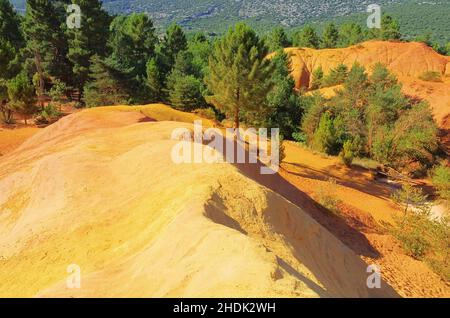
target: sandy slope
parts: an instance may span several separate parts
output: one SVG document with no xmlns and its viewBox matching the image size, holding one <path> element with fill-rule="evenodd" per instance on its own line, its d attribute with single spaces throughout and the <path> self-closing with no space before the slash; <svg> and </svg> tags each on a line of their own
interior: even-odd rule
<svg viewBox="0 0 450 318">
<path fill-rule="evenodd" d="M 84 111 L 67 117 L 32 137 L 17 150 L 0 159 L 0 282 L 0 296 L 76 296 L 130 296 L 143 297 L 166 296 L 283 296 L 292 297 L 363 296 L 395 296 L 395 292 L 386 283 L 381 290 L 368 290 L 366 286 L 366 264 L 349 249 L 300 209 L 282 197 L 244 176 L 239 167 L 228 165 L 174 165 L 170 159 L 170 151 L 176 141 L 170 140 L 170 133 L 174 128 L 190 125 L 177 122 L 153 122 L 142 114 L 164 114 L 162 104 L 148 107 L 106 108 Z M 82 289 L 66 288 L 67 268 L 71 264 L 80 265 L 82 274 Z"/>
<path fill-rule="evenodd" d="M 12 129 L 10 127 L 6 128 L 0 127 L 0 157 L 10 152 L 18 147 L 26 140 L 33 135 L 39 131 L 39 128 L 33 127 L 20 127 Z"/>
<path fill-rule="evenodd" d="M 349 48 L 317 50 L 306 48 L 290 48 L 285 50 L 291 55 L 293 72 L 297 87 L 307 87 L 311 84 L 313 71 L 321 65 L 326 75 L 331 69 L 342 63 L 350 67 L 356 62 L 364 66 L 370 72 L 373 66 L 379 62 L 387 66 L 397 76 L 404 86 L 403 93 L 429 101 L 437 121 L 444 128 L 449 128 L 450 102 L 450 57 L 440 55 L 422 43 L 408 43 L 377 41 L 369 41 Z M 426 71 L 435 71 L 441 74 L 443 82 L 439 83 L 422 81 L 418 78 Z M 329 95 L 334 93 L 328 89 L 325 93 Z"/>
</svg>

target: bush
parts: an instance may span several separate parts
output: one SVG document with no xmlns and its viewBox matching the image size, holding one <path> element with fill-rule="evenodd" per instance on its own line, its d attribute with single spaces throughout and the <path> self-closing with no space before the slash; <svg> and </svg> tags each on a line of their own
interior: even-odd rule
<svg viewBox="0 0 450 318">
<path fill-rule="evenodd" d="M 345 64 L 341 64 L 336 67 L 336 68 L 331 70 L 330 74 L 324 77 L 321 81 L 321 86 L 322 88 L 326 87 L 330 87 L 342 84 L 344 83 L 348 76 L 348 68 Z"/>
<path fill-rule="evenodd" d="M 427 71 L 420 75 L 419 78 L 420 79 L 424 81 L 437 82 L 442 82 L 441 75 L 439 72 L 435 71 Z"/>
<path fill-rule="evenodd" d="M 202 94 L 202 84 L 200 80 L 191 75 L 176 77 L 178 76 L 173 75 L 170 82 L 169 99 L 172 105 L 177 109 L 184 111 L 191 111 L 199 107 L 205 106 L 206 102 Z"/>
<path fill-rule="evenodd" d="M 52 87 L 49 92 L 49 94 L 53 102 L 60 104 L 61 104 L 66 94 L 66 92 L 67 88 L 65 84 L 59 80 L 55 80 L 55 81 Z"/>
<path fill-rule="evenodd" d="M 292 135 L 293 140 L 299 143 L 306 144 L 307 142 L 307 138 L 306 134 L 299 132 L 294 132 Z"/>
<path fill-rule="evenodd" d="M 450 167 L 448 167 L 445 163 L 441 165 L 434 168 L 431 173 L 432 181 L 433 184 L 437 191 L 439 195 L 443 200 L 448 201 L 450 202 Z"/>
<path fill-rule="evenodd" d="M 396 224 L 391 230 L 392 235 L 399 240 L 405 252 L 410 256 L 416 259 L 424 261 L 429 264 L 433 271 L 446 281 L 450 280 L 450 247 L 449 243 L 450 239 L 450 224 L 448 219 L 437 220 L 431 219 L 429 213 L 423 210 L 408 214 L 404 217 L 394 217 Z"/>
<path fill-rule="evenodd" d="M 44 107 L 45 108 L 41 111 L 39 113 L 35 120 L 36 125 L 48 124 L 54 122 L 60 118 L 62 114 L 54 105 L 50 104 L 48 106 Z"/>
<path fill-rule="evenodd" d="M 419 260 L 423 258 L 430 249 L 430 245 L 424 237 L 423 238 L 422 232 L 415 228 L 405 231 L 399 231 L 397 238 L 402 242 L 404 249 L 408 255 L 414 258 Z"/>
<path fill-rule="evenodd" d="M 394 216 L 395 225 L 391 230 L 392 235 L 399 240 L 407 254 L 417 259 L 422 260 L 428 263 L 436 273 L 440 275 L 445 280 L 449 280 L 450 266 L 450 224 L 448 218 L 437 219 L 432 217 L 430 211 L 430 205 L 427 204 L 426 197 L 421 190 L 406 185 L 394 195 L 395 201 L 400 204 L 404 211 L 402 216 L 398 215 Z"/>
<path fill-rule="evenodd" d="M 314 90 L 318 89 L 322 86 L 322 82 L 324 75 L 323 68 L 320 66 L 314 70 L 312 74 L 312 78 L 311 89 Z"/>
<path fill-rule="evenodd" d="M 314 134 L 312 145 L 313 149 L 317 151 L 325 153 L 331 155 L 335 155 L 339 153 L 336 137 L 336 133 L 333 120 L 328 112 L 325 112 L 322 116 L 320 120 L 319 125 L 317 129 Z"/>
<path fill-rule="evenodd" d="M 84 103 L 82 102 L 75 102 L 74 106 L 76 109 L 80 109 L 85 107 Z"/>
<path fill-rule="evenodd" d="M 348 167 L 351 167 L 354 157 L 353 145 L 352 141 L 349 140 L 344 143 L 343 148 L 340 155 L 343 163 Z"/>
</svg>

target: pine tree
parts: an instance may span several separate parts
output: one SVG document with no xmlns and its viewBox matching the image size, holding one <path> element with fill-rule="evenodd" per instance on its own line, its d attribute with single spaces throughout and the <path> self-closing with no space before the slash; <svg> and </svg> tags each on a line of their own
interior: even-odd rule
<svg viewBox="0 0 450 318">
<path fill-rule="evenodd" d="M 425 102 L 410 106 L 412 107 L 406 111 L 403 112 L 393 127 L 391 152 L 389 154 L 389 164 L 395 167 L 401 167 L 408 170 L 407 172 L 416 173 L 418 177 L 425 172 L 426 168 L 430 168 L 434 161 L 434 155 L 438 148 L 438 129 L 429 105 Z M 415 167 L 412 163 L 419 165 Z"/>
<path fill-rule="evenodd" d="M 153 23 L 147 15 L 143 14 L 132 14 L 128 16 L 119 16 L 114 19 L 111 25 L 111 35 L 110 44 L 112 53 L 109 59 L 109 64 L 122 75 L 116 79 L 121 82 L 121 86 L 127 89 L 131 103 L 145 103 L 152 98 L 152 93 L 146 84 L 147 80 L 147 64 L 149 60 L 155 57 L 155 47 L 158 42 Z"/>
<path fill-rule="evenodd" d="M 445 47 L 446 54 L 449 56 L 450 56 L 450 42 L 448 42 Z"/>
<path fill-rule="evenodd" d="M 302 114 L 301 100 L 295 91 L 295 81 L 291 75 L 291 61 L 289 55 L 281 50 L 280 49 L 272 60 L 272 64 L 275 66 L 271 76 L 273 84 L 273 87 L 267 96 L 267 101 L 266 103 L 269 109 L 264 127 L 273 128 L 279 128 L 281 135 L 288 139 L 291 139 L 294 133 L 298 131 Z"/>
<path fill-rule="evenodd" d="M 70 83 L 72 79 L 71 72 L 72 66 L 67 58 L 68 48 L 68 44 L 62 27 L 65 23 L 66 12 L 63 5 L 65 1 L 35 0 L 28 0 L 26 4 L 26 12 L 23 24 L 23 29 L 25 34 L 27 55 L 29 59 L 28 63 L 33 65 L 33 73 L 38 72 L 40 79 L 40 94 L 43 94 L 45 78 L 49 76 L 61 79 L 66 83 Z"/>
<path fill-rule="evenodd" d="M 333 23 L 329 23 L 325 28 L 321 41 L 321 48 L 334 48 L 337 46 L 339 38 L 339 32 L 335 25 Z"/>
<path fill-rule="evenodd" d="M 88 107 L 113 105 L 126 104 L 129 97 L 123 83 L 119 80 L 121 76 L 121 72 L 114 68 L 111 61 L 105 60 L 95 55 L 91 59 L 91 71 L 90 75 L 91 81 L 84 87 L 83 100 Z"/>
<path fill-rule="evenodd" d="M 300 31 L 295 33 L 293 39 L 293 45 L 297 47 L 319 48 L 320 41 L 313 27 L 307 26 Z"/>
<path fill-rule="evenodd" d="M 20 19 L 18 15 L 14 10 L 9 0 L 0 0 L 0 39 L 11 44 L 16 50 L 20 49 L 24 45 L 24 41 L 22 33 L 20 29 Z"/>
<path fill-rule="evenodd" d="M 81 10 L 81 23 L 80 28 L 68 29 L 67 31 L 69 51 L 68 52 L 68 58 L 73 65 L 73 85 L 82 93 L 83 88 L 89 78 L 90 60 L 92 56 L 97 55 L 101 57 L 105 57 L 107 52 L 106 46 L 109 35 L 109 27 L 111 20 L 107 12 L 103 10 L 101 1 L 97 0 L 73 0 L 72 3 L 79 5 Z M 78 95 L 81 99 L 82 94 Z"/>
<path fill-rule="evenodd" d="M 391 74 L 385 66 L 379 63 L 377 63 L 374 67 L 372 74 L 370 78 L 371 86 L 369 90 L 368 103 L 365 111 L 365 118 L 368 129 L 367 145 L 369 156 L 373 156 L 373 149 L 375 137 L 381 127 L 391 127 L 398 119 L 401 112 L 407 108 L 408 101 L 401 92 L 401 86 L 395 76 Z"/>
<path fill-rule="evenodd" d="M 301 127 L 302 132 L 306 135 L 306 142 L 310 145 L 312 145 L 314 138 L 314 134 L 319 125 L 321 118 L 323 114 L 326 110 L 325 100 L 323 96 L 319 94 L 315 94 L 309 98 L 307 105 L 305 108 L 305 113 L 302 118 Z"/>
<path fill-rule="evenodd" d="M 8 0 L 0 0 L 0 110 L 3 122 L 12 122 L 12 112 L 7 103 L 9 99 L 7 84 L 8 80 L 12 79 L 20 72 L 21 64 L 19 51 L 24 45 L 24 41 L 20 27 L 20 18 L 16 13 Z"/>
<path fill-rule="evenodd" d="M 336 68 L 332 69 L 328 75 L 323 78 L 321 82 L 323 88 L 324 87 L 329 87 L 337 85 L 342 84 L 344 83 L 348 75 L 348 67 L 344 64 L 339 64 Z"/>
<path fill-rule="evenodd" d="M 202 33 L 196 33 L 188 42 L 188 50 L 193 56 L 193 60 L 192 62 L 195 69 L 196 77 L 203 80 L 208 71 L 208 64 L 209 56 L 211 52 L 212 46 L 210 42 Z"/>
<path fill-rule="evenodd" d="M 167 78 L 167 89 L 170 103 L 178 109 L 187 110 L 192 110 L 204 107 L 206 103 L 203 97 L 202 92 L 204 89 L 202 81 L 196 77 L 196 69 L 193 62 L 193 55 L 188 51 L 180 51 L 175 59 L 175 63 L 171 72 Z"/>
<path fill-rule="evenodd" d="M 318 89 L 322 86 L 322 82 L 324 75 L 323 68 L 320 66 L 314 70 L 312 76 L 311 89 L 316 90 L 314 89 Z"/>
<path fill-rule="evenodd" d="M 254 31 L 246 25 L 241 23 L 236 25 L 234 29 L 230 29 L 224 36 L 215 43 L 213 51 L 209 61 L 209 68 L 210 72 L 206 80 L 209 90 L 214 94 L 210 99 L 213 105 L 224 113 L 233 120 L 235 128 L 239 128 L 241 117 L 250 117 L 252 114 L 264 111 L 265 107 L 264 104 L 266 95 L 270 88 L 269 75 L 271 71 L 271 63 L 266 58 L 268 51 L 262 40 L 258 37 Z"/>
<path fill-rule="evenodd" d="M 146 74 L 146 66 L 150 58 L 155 57 L 155 47 L 157 43 L 157 38 L 152 20 L 146 14 L 132 14 L 128 16 L 119 16 L 114 19 L 111 25 L 111 39 L 110 44 L 112 49 L 112 53 L 111 57 L 124 68 L 128 68 L 132 69 L 131 73 L 131 77 L 144 77 Z"/>
<path fill-rule="evenodd" d="M 325 112 L 322 116 L 320 120 L 319 125 L 316 131 L 315 130 L 312 146 L 315 150 L 329 154 L 333 154 L 335 147 L 336 140 L 335 139 L 335 131 L 333 123 L 333 120 L 328 112 Z"/>
<path fill-rule="evenodd" d="M 27 124 L 27 117 L 32 114 L 36 112 L 35 99 L 35 91 L 33 86 L 31 82 L 28 78 L 25 72 L 22 72 L 14 78 L 8 81 L 7 85 L 9 98 L 9 102 L 8 102 L 10 109 L 14 112 L 20 113 L 24 116 L 25 124 Z"/>
<path fill-rule="evenodd" d="M 282 49 L 291 46 L 292 44 L 287 35 L 284 29 L 280 27 L 273 29 L 268 35 L 266 41 L 268 47 L 270 52 L 274 52 L 280 49 Z"/>
<path fill-rule="evenodd" d="M 180 26 L 176 24 L 173 24 L 168 27 L 162 43 L 161 52 L 166 58 L 166 64 L 167 72 L 170 72 L 175 62 L 175 60 L 179 52 L 187 50 L 188 46 L 186 36 Z"/>
<path fill-rule="evenodd" d="M 393 18 L 392 16 L 388 15 L 384 15 L 382 18 L 381 24 L 381 28 L 379 31 L 379 35 L 376 37 L 382 40 L 397 40 L 401 39 L 400 25 L 399 25 L 398 21 Z"/>
<path fill-rule="evenodd" d="M 364 34 L 363 34 L 361 26 L 355 23 L 346 23 L 341 26 L 339 32 L 339 41 L 338 45 L 341 47 L 346 47 L 354 45 L 363 41 L 364 39 Z"/>
<path fill-rule="evenodd" d="M 171 83 L 169 93 L 169 99 L 172 105 L 176 108 L 185 111 L 191 111 L 205 106 L 205 102 L 201 92 L 202 82 L 196 78 L 192 75 L 186 75 L 179 77 Z"/>
<path fill-rule="evenodd" d="M 149 98 L 151 102 L 155 102 L 162 101 L 163 80 L 160 68 L 156 59 L 157 58 L 151 58 L 147 64 L 147 84 L 149 91 Z"/>
</svg>

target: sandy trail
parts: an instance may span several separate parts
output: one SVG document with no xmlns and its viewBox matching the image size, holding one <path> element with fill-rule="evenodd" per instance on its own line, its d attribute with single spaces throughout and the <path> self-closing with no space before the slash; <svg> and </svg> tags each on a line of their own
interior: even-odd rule
<svg viewBox="0 0 450 318">
<path fill-rule="evenodd" d="M 392 216 L 401 212 L 390 199 L 391 189 L 384 184 L 373 181 L 368 171 L 357 167 L 350 169 L 342 165 L 337 158 L 331 158 L 316 154 L 307 149 L 287 143 L 286 148 L 286 158 L 280 173 L 283 178 L 307 196 L 295 202 L 360 256 L 368 263 L 375 263 L 381 265 L 383 277 L 404 297 L 450 297 L 450 284 L 444 281 L 425 264 L 406 255 L 399 244 L 394 238 L 387 234 L 382 225 L 393 221 Z M 316 204 L 309 202 L 306 197 L 316 198 L 317 189 L 330 177 L 337 179 L 337 184 L 335 196 L 343 201 L 339 206 L 341 213 L 338 217 L 331 214 Z"/>
</svg>

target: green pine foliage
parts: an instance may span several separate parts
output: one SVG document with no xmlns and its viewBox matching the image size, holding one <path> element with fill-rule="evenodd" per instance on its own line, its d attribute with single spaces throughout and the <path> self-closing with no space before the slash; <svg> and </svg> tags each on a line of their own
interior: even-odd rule
<svg viewBox="0 0 450 318">
<path fill-rule="evenodd" d="M 175 60 L 174 66 L 167 78 L 167 89 L 170 103 L 176 108 L 183 110 L 190 111 L 207 106 L 202 93 L 205 89 L 202 81 L 198 78 L 200 74 L 196 73 L 199 71 L 193 61 L 193 55 L 188 51 L 180 51 Z"/>
<path fill-rule="evenodd" d="M 12 79 L 8 81 L 7 86 L 9 99 L 8 106 L 11 110 L 20 114 L 24 117 L 25 125 L 27 122 L 27 118 L 31 115 L 36 112 L 35 97 L 36 97 L 34 88 L 30 80 L 27 76 L 25 72 L 22 72 Z"/>
<path fill-rule="evenodd" d="M 8 0 L 0 0 L 0 107 L 1 119 L 6 122 L 11 122 L 13 113 L 12 108 L 8 105 L 9 99 L 7 83 L 19 73 L 21 68 L 20 51 L 25 44 L 20 27 L 20 19 L 16 12 L 13 9 Z"/>
<path fill-rule="evenodd" d="M 129 97 L 126 90 L 121 80 L 121 73 L 111 65 L 111 61 L 105 60 L 95 55 L 91 59 L 91 67 L 90 80 L 84 89 L 83 100 L 88 107 L 126 104 Z"/>
<path fill-rule="evenodd" d="M 339 35 L 338 46 L 341 47 L 348 47 L 356 44 L 362 42 L 365 38 L 363 31 L 361 26 L 355 23 L 346 23 L 342 25 L 341 26 L 339 30 Z"/>
<path fill-rule="evenodd" d="M 445 161 L 441 164 L 436 166 L 431 172 L 431 175 L 434 188 L 435 187 L 440 198 L 450 203 L 450 167 Z"/>
<path fill-rule="evenodd" d="M 337 92 L 336 96 L 327 101 L 319 96 L 313 97 L 316 101 L 306 112 L 302 122 L 302 131 L 306 135 L 308 144 L 315 150 L 334 155 L 340 152 L 346 165 L 356 156 L 367 156 L 395 169 L 399 169 L 413 176 L 423 175 L 435 162 L 438 148 L 437 127 L 428 104 L 423 102 L 419 103 L 408 99 L 401 91 L 401 87 L 396 77 L 389 72 L 386 67 L 380 64 L 375 65 L 370 78 L 362 66 L 356 64 L 347 72 L 333 70 L 332 77 L 337 78 L 336 74 L 346 74 L 343 84 L 343 89 Z"/>
<path fill-rule="evenodd" d="M 271 61 L 273 65 L 272 79 L 273 85 L 272 89 L 267 95 L 266 105 L 270 110 L 270 114 L 265 122 L 261 123 L 265 127 L 276 128 L 280 128 L 280 134 L 286 138 L 292 139 L 294 134 L 299 132 L 299 126 L 303 111 L 302 99 L 295 90 L 295 82 L 291 75 L 291 64 L 289 55 L 281 50 L 280 50 Z"/>
<path fill-rule="evenodd" d="M 232 118 L 236 128 L 238 129 L 241 119 L 251 120 L 261 116 L 265 116 L 268 109 L 264 106 L 267 92 L 270 90 L 271 83 L 270 76 L 272 69 L 270 61 L 266 58 L 268 50 L 264 43 L 251 28 L 244 24 L 237 24 L 236 27 L 229 30 L 226 35 L 216 42 L 209 60 L 209 73 L 206 79 L 208 88 L 212 94 L 209 98 L 211 103 L 230 118 Z"/>
<path fill-rule="evenodd" d="M 277 27 L 272 30 L 267 36 L 265 40 L 270 52 L 275 52 L 281 49 L 286 48 L 292 46 L 292 43 L 288 37 L 287 33 L 286 32 L 283 28 L 279 27 Z"/>
<path fill-rule="evenodd" d="M 334 86 L 338 85 L 343 84 L 346 79 L 348 75 L 348 68 L 345 64 L 341 64 L 336 67 L 336 68 L 331 70 L 329 74 L 325 76 L 322 75 L 323 77 L 320 82 L 320 86 L 321 88 Z"/>
<path fill-rule="evenodd" d="M 69 48 L 68 41 L 63 28 L 65 26 L 66 14 L 63 1 L 37 0 L 28 0 L 26 6 L 26 11 L 22 27 L 25 36 L 26 46 L 27 67 L 30 69 L 28 74 L 33 74 L 38 73 L 40 77 L 40 94 L 43 94 L 44 86 L 42 82 L 49 77 L 57 78 L 66 83 L 72 83 L 72 66 L 67 56 Z"/>
<path fill-rule="evenodd" d="M 319 48 L 320 42 L 320 40 L 316 32 L 313 27 L 309 26 L 305 27 L 299 31 L 295 32 L 293 36 L 293 45 L 297 47 L 315 48 L 315 49 Z"/>
<path fill-rule="evenodd" d="M 161 52 L 164 56 L 166 65 L 166 69 L 170 71 L 175 63 L 175 60 L 178 54 L 179 53 L 186 50 L 188 45 L 186 36 L 184 32 L 180 26 L 176 24 L 171 24 L 168 28 L 165 35 L 161 45 Z"/>
<path fill-rule="evenodd" d="M 321 39 L 320 47 L 323 48 L 336 48 L 338 44 L 339 38 L 339 31 L 336 26 L 332 23 L 329 23 L 325 28 L 323 35 Z"/>
<path fill-rule="evenodd" d="M 82 92 L 83 88 L 89 79 L 90 65 L 91 56 L 97 55 L 104 58 L 107 54 L 107 49 L 106 45 L 109 35 L 109 26 L 111 22 L 110 16 L 103 10 L 101 1 L 97 0 L 74 0 L 72 3 L 79 5 L 81 10 L 81 28 L 67 29 L 68 45 L 68 51 L 67 56 L 72 65 L 73 76 L 72 81 L 73 86 Z M 83 96 L 80 94 L 80 98 Z"/>
</svg>

